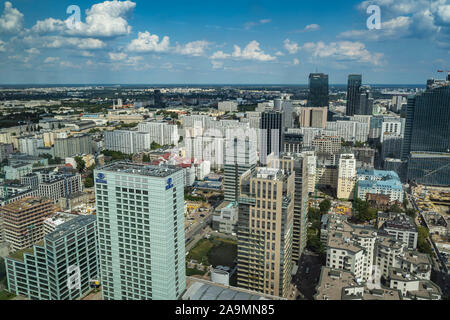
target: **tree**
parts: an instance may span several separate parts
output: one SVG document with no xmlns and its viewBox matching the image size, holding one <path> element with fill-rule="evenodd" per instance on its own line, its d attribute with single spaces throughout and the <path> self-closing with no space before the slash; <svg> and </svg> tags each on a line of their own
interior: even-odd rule
<svg viewBox="0 0 450 320">
<path fill-rule="evenodd" d="M 370 207 L 369 203 L 358 198 L 354 200 L 354 207 L 355 211 L 354 218 L 360 222 L 364 222 L 373 220 L 377 218 L 377 210 L 373 208 L 370 208 Z"/>
<path fill-rule="evenodd" d="M 4 258 L 0 257 L 0 283 L 6 276 L 6 270 Z"/>
<path fill-rule="evenodd" d="M 397 213 L 401 213 L 404 211 L 396 204 L 392 205 L 389 209 L 388 208 L 389 212 Z"/>
<path fill-rule="evenodd" d="M 413 209 L 407 209 L 406 212 L 407 215 L 413 219 L 417 218 L 416 217 L 416 211 Z"/>
<path fill-rule="evenodd" d="M 320 221 L 321 219 L 321 215 L 320 210 L 312 207 L 309 207 L 308 210 L 308 218 L 310 222 L 316 221 Z"/>
<path fill-rule="evenodd" d="M 322 201 L 319 206 L 320 210 L 321 213 L 324 214 L 328 213 L 331 208 L 331 201 L 328 199 L 326 199 Z"/>
<path fill-rule="evenodd" d="M 75 160 L 77 167 L 78 171 L 81 173 L 85 170 L 86 166 L 86 164 L 82 157 L 78 156 L 73 159 Z"/>
<path fill-rule="evenodd" d="M 94 179 L 91 177 L 87 177 L 85 180 L 84 184 L 85 188 L 92 188 L 94 185 Z"/>
<path fill-rule="evenodd" d="M 156 150 L 161 148 L 162 146 L 157 143 L 158 142 L 153 141 L 151 145 L 151 150 Z"/>
<path fill-rule="evenodd" d="M 429 238 L 429 231 L 426 227 L 420 226 L 417 227 L 418 235 L 418 240 L 417 245 L 419 252 L 425 253 L 431 255 L 432 255 L 433 252 L 430 244 L 427 239 Z"/>
<path fill-rule="evenodd" d="M 144 154 L 142 158 L 142 162 L 147 163 L 151 162 L 150 157 L 148 154 Z"/>
</svg>

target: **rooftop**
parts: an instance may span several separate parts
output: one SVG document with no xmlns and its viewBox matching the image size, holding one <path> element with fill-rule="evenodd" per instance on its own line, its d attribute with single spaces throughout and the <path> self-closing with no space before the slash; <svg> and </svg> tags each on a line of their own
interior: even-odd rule
<svg viewBox="0 0 450 320">
<path fill-rule="evenodd" d="M 141 164 L 126 162 L 121 161 L 106 165 L 96 170 L 97 172 L 101 171 L 121 173 L 137 175 L 145 176 L 158 177 L 166 177 L 171 175 L 178 171 L 182 170 L 181 168 L 173 166 L 157 166 L 145 164 Z"/>
<path fill-rule="evenodd" d="M 387 220 L 383 223 L 383 228 L 388 229 L 404 230 L 407 231 L 416 232 L 417 228 L 412 218 L 403 213 L 389 213 Z"/>
<path fill-rule="evenodd" d="M 354 274 L 347 271 L 332 269 L 328 267 L 322 267 L 320 278 L 316 291 L 315 299 L 318 300 L 402 300 L 399 291 L 386 288 L 372 289 L 368 289 L 365 285 L 365 283 L 355 278 Z"/>
<path fill-rule="evenodd" d="M 253 300 L 280 300 L 283 298 L 263 294 L 240 288 L 226 286 L 201 279 L 190 277 L 186 277 L 186 285 L 187 289 L 183 295 L 181 300 Z"/>
<path fill-rule="evenodd" d="M 50 200 L 42 198 L 34 197 L 27 197 L 11 203 L 7 205 L 2 207 L 3 210 L 20 211 L 26 210 L 38 205 L 45 203 L 51 202 Z"/>
<path fill-rule="evenodd" d="M 62 237 L 66 236 L 79 228 L 83 227 L 91 223 L 96 221 L 96 216 L 90 215 L 85 215 L 81 216 L 78 216 L 74 218 L 69 221 L 62 224 L 58 226 L 57 227 L 55 231 L 45 236 L 44 239 L 52 241 L 56 240 Z"/>
</svg>

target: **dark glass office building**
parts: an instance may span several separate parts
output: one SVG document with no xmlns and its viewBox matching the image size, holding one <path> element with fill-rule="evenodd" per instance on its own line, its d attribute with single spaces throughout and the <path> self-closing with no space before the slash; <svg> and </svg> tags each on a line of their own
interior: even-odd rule
<svg viewBox="0 0 450 320">
<path fill-rule="evenodd" d="M 269 111 L 261 113 L 260 128 L 260 133 L 261 137 L 260 142 L 260 159 L 261 163 L 265 165 L 267 156 L 273 152 L 278 155 L 282 152 L 284 137 L 284 113 L 276 111 Z"/>
<path fill-rule="evenodd" d="M 347 116 L 351 116 L 356 115 L 360 105 L 360 90 L 362 83 L 362 75 L 358 74 L 352 74 L 348 76 L 347 100 L 346 114 Z"/>
<path fill-rule="evenodd" d="M 313 73 L 309 75 L 309 84 L 308 107 L 329 107 L 329 80 L 328 75 L 321 73 Z"/>
<path fill-rule="evenodd" d="M 401 154 L 402 160 L 408 161 L 407 178 L 423 184 L 442 185 L 450 185 L 450 159 L 449 155 L 450 151 L 450 83 L 443 80 L 427 81 L 427 90 L 414 96 L 409 96 L 407 107 L 404 141 Z"/>
<path fill-rule="evenodd" d="M 405 137 L 402 152 L 402 159 L 407 159 L 410 152 L 416 151 L 425 152 L 442 152 L 446 153 L 450 152 L 450 85 L 444 85 L 432 87 L 424 92 L 408 98 L 407 110 L 405 128 Z"/>
<path fill-rule="evenodd" d="M 420 184 L 436 186 L 450 186 L 450 153 L 429 153 L 411 152 L 408 162 L 408 167 L 407 176 L 408 180 L 413 181 Z"/>
</svg>

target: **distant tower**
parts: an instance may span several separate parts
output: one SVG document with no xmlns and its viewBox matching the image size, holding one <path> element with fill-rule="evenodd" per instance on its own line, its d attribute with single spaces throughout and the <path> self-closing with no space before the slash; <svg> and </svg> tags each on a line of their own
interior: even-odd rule
<svg viewBox="0 0 450 320">
<path fill-rule="evenodd" d="M 359 97 L 360 99 L 360 90 L 362 82 L 362 75 L 358 74 L 352 74 L 348 76 L 347 103 L 346 114 L 347 116 L 351 116 L 355 115 L 357 111 L 360 104 Z"/>
<path fill-rule="evenodd" d="M 260 160 L 262 164 L 266 164 L 267 156 L 273 152 L 275 155 L 279 155 L 283 148 L 284 134 L 285 120 L 283 112 L 273 111 L 266 111 L 261 114 L 260 127 L 261 138 L 260 141 Z"/>
<path fill-rule="evenodd" d="M 328 75 L 321 73 L 313 73 L 309 75 L 309 84 L 308 107 L 329 107 L 329 82 Z"/>
</svg>

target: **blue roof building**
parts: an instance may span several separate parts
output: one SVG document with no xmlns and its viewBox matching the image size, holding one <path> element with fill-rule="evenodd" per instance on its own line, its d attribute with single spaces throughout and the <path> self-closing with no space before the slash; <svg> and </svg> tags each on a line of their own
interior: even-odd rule
<svg viewBox="0 0 450 320">
<path fill-rule="evenodd" d="M 403 202 L 404 194 L 402 184 L 399 177 L 397 173 L 393 171 L 389 171 L 368 169 L 358 169 L 357 172 L 358 181 L 357 188 L 358 198 L 359 198 L 365 201 L 367 194 L 381 194 L 389 196 L 391 202 Z"/>
</svg>

